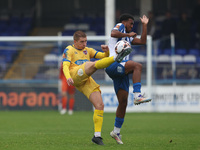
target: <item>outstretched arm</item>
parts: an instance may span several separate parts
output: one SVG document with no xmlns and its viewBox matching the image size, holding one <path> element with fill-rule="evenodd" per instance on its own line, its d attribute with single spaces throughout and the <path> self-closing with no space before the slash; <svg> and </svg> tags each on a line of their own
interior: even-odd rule
<svg viewBox="0 0 200 150">
<path fill-rule="evenodd" d="M 127 33 L 123 33 L 117 30 L 112 30 L 111 33 L 111 37 L 117 38 L 128 37 L 134 37 L 138 35 L 134 32 Z"/>
<path fill-rule="evenodd" d="M 108 57 L 109 55 L 109 47 L 106 45 L 101 45 L 101 47 L 103 51 L 104 52 L 98 52 L 95 57 L 95 58 L 100 59 L 105 58 L 103 57 Z"/>
<path fill-rule="evenodd" d="M 134 41 L 133 39 L 132 44 L 137 45 L 141 45 L 146 44 L 147 34 L 147 25 L 149 21 L 149 17 L 148 19 L 144 14 L 142 18 L 140 18 L 142 25 L 142 31 L 141 38 L 134 38 Z"/>
<path fill-rule="evenodd" d="M 109 50 L 109 49 L 108 45 L 101 45 L 101 47 L 104 52 L 108 52 Z"/>
</svg>

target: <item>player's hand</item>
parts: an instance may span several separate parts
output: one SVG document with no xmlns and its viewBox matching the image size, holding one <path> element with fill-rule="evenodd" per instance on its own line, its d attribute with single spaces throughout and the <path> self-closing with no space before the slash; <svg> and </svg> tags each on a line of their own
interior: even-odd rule
<svg viewBox="0 0 200 150">
<path fill-rule="evenodd" d="M 144 24 L 148 24 L 149 20 L 149 18 L 147 18 L 144 14 L 142 18 L 140 17 L 141 22 Z"/>
<path fill-rule="evenodd" d="M 108 45 L 101 45 L 102 50 L 105 52 L 109 51 L 109 49 Z"/>
<path fill-rule="evenodd" d="M 129 34 L 128 32 L 128 37 L 136 37 L 137 35 L 138 34 L 134 32 L 130 32 Z"/>
<path fill-rule="evenodd" d="M 68 78 L 67 81 L 67 82 L 69 86 L 74 84 L 74 82 L 72 78 Z"/>
</svg>

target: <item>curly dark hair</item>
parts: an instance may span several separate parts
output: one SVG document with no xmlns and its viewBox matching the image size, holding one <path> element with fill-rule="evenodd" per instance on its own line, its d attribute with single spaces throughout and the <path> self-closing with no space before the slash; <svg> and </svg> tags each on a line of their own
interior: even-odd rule
<svg viewBox="0 0 200 150">
<path fill-rule="evenodd" d="M 134 17 L 131 15 L 127 13 L 123 14 L 122 14 L 119 19 L 120 22 L 124 21 L 128 21 L 126 20 L 130 19 L 134 20 Z"/>
</svg>

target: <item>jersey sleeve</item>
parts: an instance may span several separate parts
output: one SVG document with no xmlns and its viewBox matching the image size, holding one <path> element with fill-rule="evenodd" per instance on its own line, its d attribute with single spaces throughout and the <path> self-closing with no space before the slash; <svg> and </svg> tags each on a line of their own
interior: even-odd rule
<svg viewBox="0 0 200 150">
<path fill-rule="evenodd" d="M 66 79 L 71 78 L 69 71 L 69 67 L 71 62 L 71 60 L 73 56 L 72 53 L 73 55 L 72 50 L 71 51 L 69 46 L 67 47 L 66 47 L 63 53 L 63 61 L 62 59 L 63 63 L 63 72 L 66 78 Z"/>
<path fill-rule="evenodd" d="M 89 51 L 90 58 L 95 58 L 98 52 L 97 50 L 96 52 L 96 50 L 92 48 L 88 48 L 88 53 Z"/>
<path fill-rule="evenodd" d="M 103 57 L 108 57 L 109 55 L 109 51 L 105 52 L 98 52 L 95 57 L 95 58 L 100 59 L 105 58 Z"/>
<path fill-rule="evenodd" d="M 72 54 L 72 52 L 69 47 L 66 47 L 63 53 L 63 57 L 62 55 L 63 59 L 63 63 L 64 62 L 66 61 L 71 62 L 71 58 L 73 57 Z"/>
<path fill-rule="evenodd" d="M 119 23 L 115 25 L 113 29 L 113 30 L 117 30 L 121 32 L 124 28 L 125 27 L 124 24 L 120 23 Z"/>
<path fill-rule="evenodd" d="M 94 58 L 99 59 L 106 57 L 110 56 L 109 55 L 109 51 L 105 52 L 101 52 L 94 50 L 96 49 L 90 48 L 89 47 L 90 54 L 90 58 Z"/>
<path fill-rule="evenodd" d="M 66 79 L 71 78 L 69 71 L 70 62 L 68 61 L 64 61 L 63 64 L 63 71 L 66 78 Z"/>
</svg>

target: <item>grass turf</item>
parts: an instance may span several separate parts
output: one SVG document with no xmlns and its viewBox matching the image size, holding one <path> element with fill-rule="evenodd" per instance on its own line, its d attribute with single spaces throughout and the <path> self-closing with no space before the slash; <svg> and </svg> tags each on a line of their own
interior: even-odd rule
<svg viewBox="0 0 200 150">
<path fill-rule="evenodd" d="M 0 111 L 0 150 L 73 150 L 94 150 L 94 149 L 111 150 L 126 149 L 143 150 L 200 150 L 200 114 L 184 113 L 127 113 L 123 127 L 121 132 L 124 145 L 119 145 L 111 138 L 109 134 L 113 127 L 115 117 L 115 113 L 105 113 L 103 126 L 102 135 L 105 146 L 100 146 L 90 142 L 93 135 L 93 120 L 92 122 L 93 112 L 75 112 L 72 116 L 66 115 L 61 115 L 56 111 Z"/>
</svg>

